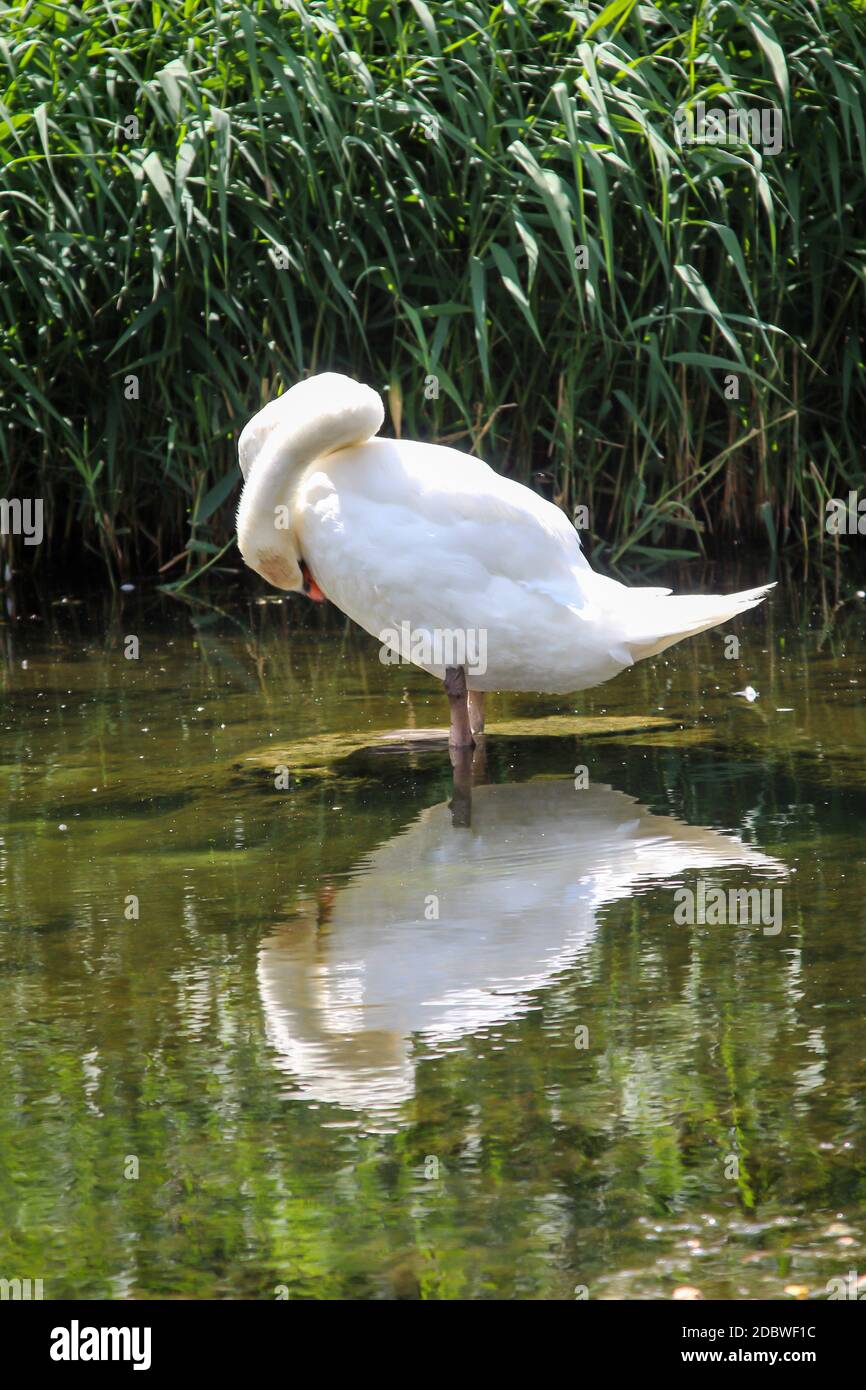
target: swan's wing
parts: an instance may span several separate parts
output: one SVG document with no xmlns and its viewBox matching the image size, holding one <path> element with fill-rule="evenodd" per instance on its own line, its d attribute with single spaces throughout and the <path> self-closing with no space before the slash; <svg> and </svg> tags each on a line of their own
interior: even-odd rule
<svg viewBox="0 0 866 1390">
<path fill-rule="evenodd" d="M 306 556 L 326 594 L 350 614 L 359 607 L 379 609 L 374 596 L 390 596 L 395 621 L 402 617 L 439 626 L 453 624 L 457 613 L 467 623 L 467 607 L 506 609 L 505 588 L 513 605 L 515 584 L 528 596 L 555 596 L 559 604 L 582 602 L 574 574 L 590 573 L 577 533 L 563 512 L 530 490 L 497 474 L 483 461 L 443 447 L 396 441 L 376 440 L 321 460 L 306 478 L 297 503 L 301 537 L 312 553 Z M 525 611 L 517 619 L 525 624 Z"/>
</svg>

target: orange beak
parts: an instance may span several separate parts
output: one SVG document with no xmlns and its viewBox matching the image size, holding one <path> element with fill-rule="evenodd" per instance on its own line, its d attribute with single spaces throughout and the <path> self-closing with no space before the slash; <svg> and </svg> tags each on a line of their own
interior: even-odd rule
<svg viewBox="0 0 866 1390">
<path fill-rule="evenodd" d="M 325 596 L 316 582 L 305 561 L 301 560 L 300 565 L 304 582 L 303 587 L 304 594 L 314 601 L 319 602 L 325 602 Z"/>
</svg>

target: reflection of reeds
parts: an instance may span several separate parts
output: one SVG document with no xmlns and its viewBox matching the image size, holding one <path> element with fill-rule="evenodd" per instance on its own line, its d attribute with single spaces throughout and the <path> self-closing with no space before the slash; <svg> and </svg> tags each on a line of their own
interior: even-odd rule
<svg viewBox="0 0 866 1390">
<path fill-rule="evenodd" d="M 287 8 L 166 0 L 156 29 L 133 6 L 35 7 L 16 2 L 6 16 L 0 232 L 0 407 L 6 495 L 42 495 L 54 553 L 89 548 L 118 570 L 163 568 L 168 581 L 216 556 L 231 531 L 236 432 L 260 401 L 306 372 L 340 367 L 388 389 L 393 431 L 458 441 L 522 477 L 539 468 L 565 507 L 589 506 L 590 529 L 609 540 L 612 557 L 666 557 L 745 529 L 781 544 L 823 535 L 824 501 L 863 482 L 863 229 L 866 63 L 858 3 L 818 7 L 805 0 L 727 6 L 662 3 L 653 14 L 628 2 L 579 11 L 537 4 L 473 10 L 458 4 L 368 7 L 331 1 Z M 745 147 L 677 145 L 675 111 L 701 99 L 709 106 L 777 105 L 784 114 L 784 145 L 774 158 Z M 724 399 L 725 374 L 739 377 L 740 401 Z M 140 399 L 127 400 L 130 374 L 139 378 Z M 16 564 L 43 553 L 20 548 Z"/>
</svg>

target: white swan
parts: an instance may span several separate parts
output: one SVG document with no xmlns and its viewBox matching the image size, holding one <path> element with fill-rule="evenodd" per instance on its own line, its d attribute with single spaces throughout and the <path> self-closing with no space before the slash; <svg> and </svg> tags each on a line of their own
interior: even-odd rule
<svg viewBox="0 0 866 1390">
<path fill-rule="evenodd" d="M 736 887 L 781 879 L 786 866 L 735 837 L 654 814 L 627 795 L 602 784 L 577 791 L 570 781 L 488 785 L 473 788 L 471 826 L 455 830 L 450 802 L 427 807 L 410 825 L 363 857 L 330 897 L 309 903 L 262 942 L 258 964 L 259 993 L 276 1062 L 291 1075 L 295 1096 L 364 1110 L 370 1123 L 392 1125 L 394 1108 L 414 1094 L 416 1071 L 422 1052 L 523 1016 L 544 990 L 585 957 L 594 937 L 606 906 L 667 883 L 674 912 L 673 892 L 689 869 L 709 874 L 736 869 Z M 436 887 L 438 917 L 429 921 L 426 894 Z"/>
<path fill-rule="evenodd" d="M 395 649 L 393 634 L 411 633 L 412 647 L 401 653 L 444 681 L 451 701 L 451 744 L 465 747 L 483 726 L 483 691 L 501 690 L 567 693 L 603 683 L 640 659 L 656 655 L 675 642 L 730 619 L 761 601 L 772 584 L 728 596 L 673 596 L 664 588 L 631 588 L 592 571 L 566 514 L 525 486 L 501 476 L 478 458 L 438 445 L 373 438 L 385 419 L 378 393 L 344 375 L 327 373 L 302 381 L 258 412 L 240 434 L 239 455 L 245 484 L 237 515 L 238 546 L 246 563 L 276 587 L 327 598 L 371 634 Z M 450 663 L 444 649 L 457 650 L 460 640 L 479 657 L 482 635 L 485 661 Z"/>
</svg>

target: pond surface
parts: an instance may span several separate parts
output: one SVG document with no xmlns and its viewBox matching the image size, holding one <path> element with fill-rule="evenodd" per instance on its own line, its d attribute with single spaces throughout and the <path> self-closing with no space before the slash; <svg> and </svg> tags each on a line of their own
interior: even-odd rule
<svg viewBox="0 0 866 1390">
<path fill-rule="evenodd" d="M 827 1281 L 866 1271 L 866 1066 L 864 1062 L 866 754 L 864 602 L 852 597 L 827 624 L 796 579 L 734 626 L 689 641 L 578 698 L 503 696 L 489 702 L 486 749 L 454 772 L 444 740 L 447 703 L 422 671 L 381 665 L 375 641 L 301 599 L 260 603 L 237 587 L 208 605 L 134 594 L 10 606 L 0 630 L 4 695 L 0 736 L 0 1278 L 43 1278 L 46 1298 L 155 1297 L 659 1298 L 685 1285 L 720 1298 L 827 1297 Z M 764 891 L 745 923 L 685 911 L 717 890 Z M 724 587 L 696 567 L 687 572 L 690 588 Z"/>
</svg>

